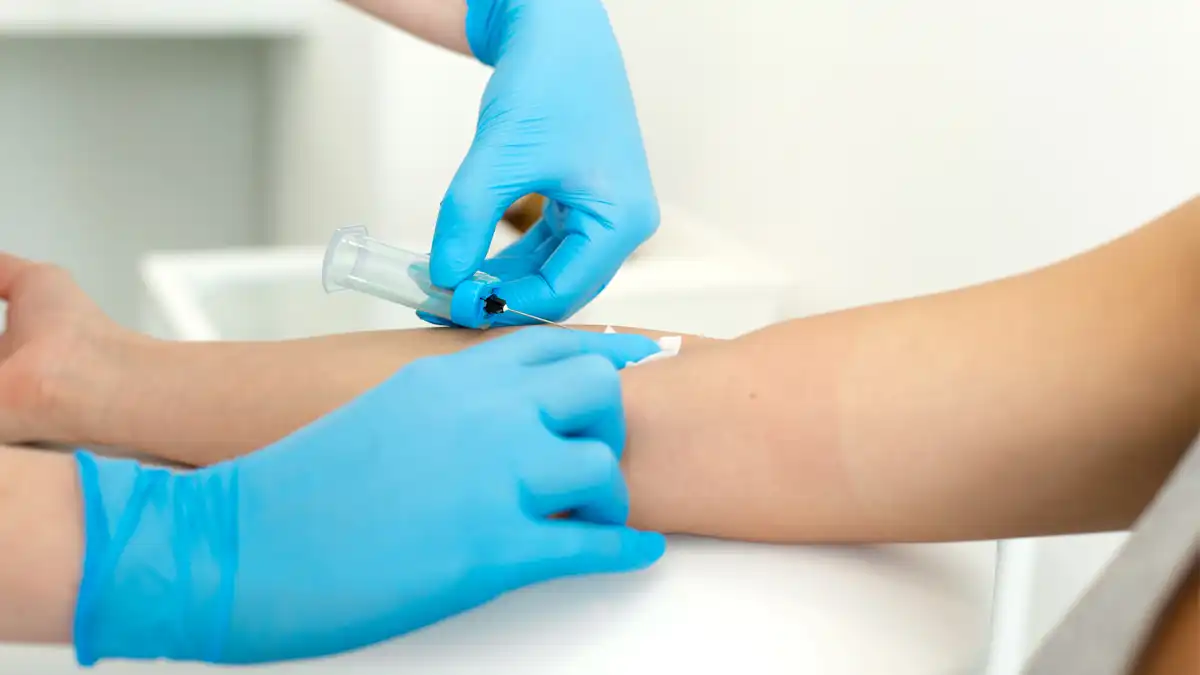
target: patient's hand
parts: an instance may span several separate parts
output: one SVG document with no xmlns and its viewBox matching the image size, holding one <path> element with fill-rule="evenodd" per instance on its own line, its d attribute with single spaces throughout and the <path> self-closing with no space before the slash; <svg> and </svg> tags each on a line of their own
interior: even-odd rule
<svg viewBox="0 0 1200 675">
<path fill-rule="evenodd" d="M 56 266 L 30 261 L 0 252 L 0 299 L 7 302 L 6 328 L 0 335 L 0 442 L 72 440 L 69 424 L 59 412 L 56 399 L 66 387 L 79 380 L 102 378 L 104 369 L 97 366 L 121 343 L 134 337 L 107 317 L 73 280 L 67 272 Z"/>
<path fill-rule="evenodd" d="M 452 353 L 512 330 L 485 331 L 433 329 L 362 332 L 277 342 L 163 342 L 124 329 L 107 317 L 62 269 L 0 253 L 0 301 L 7 301 L 7 330 L 0 334 L 0 444 L 33 441 L 109 447 L 142 452 L 187 465 L 208 465 L 265 446 L 347 402 L 418 358 Z M 637 330 L 653 338 L 661 333 Z"/>
</svg>

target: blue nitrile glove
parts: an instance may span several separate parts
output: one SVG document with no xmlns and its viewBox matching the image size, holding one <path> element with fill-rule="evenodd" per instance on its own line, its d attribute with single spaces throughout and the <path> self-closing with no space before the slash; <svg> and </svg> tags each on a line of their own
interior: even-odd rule
<svg viewBox="0 0 1200 675">
<path fill-rule="evenodd" d="M 451 289 L 479 269 L 504 280 L 496 292 L 517 310 L 552 320 L 565 319 L 594 298 L 610 281 L 626 258 L 658 229 L 659 212 L 622 56 L 601 0 L 468 0 L 466 35 L 473 53 L 483 62 L 495 67 L 482 101 L 476 136 L 442 203 L 432 248 L 431 274 L 434 284 Z M 483 262 L 499 219 L 516 198 L 536 192 L 552 199 L 541 222 L 491 262 Z M 497 325 L 529 322 L 515 314 L 498 315 Z"/>
<path fill-rule="evenodd" d="M 259 453 L 188 474 L 78 453 L 88 539 L 73 635 L 78 658 L 85 665 L 102 658 L 163 658 L 240 664 L 328 655 L 384 641 L 484 603 L 511 589 L 567 575 L 638 570 L 656 561 L 664 551 L 664 537 L 623 527 L 629 503 L 617 461 L 626 436 L 617 367 L 656 352 L 655 342 L 642 337 L 532 328 L 453 355 L 417 361 L 345 406 Z"/>
</svg>

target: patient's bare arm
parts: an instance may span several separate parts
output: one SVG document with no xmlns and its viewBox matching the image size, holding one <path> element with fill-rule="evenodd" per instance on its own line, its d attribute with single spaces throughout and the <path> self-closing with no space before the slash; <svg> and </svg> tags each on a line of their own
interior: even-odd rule
<svg viewBox="0 0 1200 675">
<path fill-rule="evenodd" d="M 70 639 L 84 544 L 82 502 L 74 460 L 71 456 L 24 451 L 0 445 L 0 562 L 0 642 L 67 643 Z"/>
<path fill-rule="evenodd" d="M 456 351 L 508 331 L 475 331 L 435 329 L 355 333 L 281 342 L 180 343 L 155 340 L 122 328 L 106 316 L 61 267 L 0 252 L 0 301 L 6 302 L 6 324 L 0 334 L 0 443 L 34 441 L 81 445 L 110 445 L 143 452 L 185 464 L 203 465 L 263 447 L 354 397 L 417 358 Z M 688 349 L 695 349 L 702 341 L 688 339 Z"/>
<path fill-rule="evenodd" d="M 772 541 L 862 541 L 966 539 L 1117 528 L 1128 524 L 1155 491 L 1200 424 L 1200 201 L 1193 201 L 1124 239 L 1046 269 L 961 291 L 797 320 L 728 342 L 692 341 L 678 358 L 629 370 L 623 376 L 630 434 L 623 464 L 631 491 L 633 525 L 648 529 Z M 462 348 L 489 335 L 440 329 L 336 336 L 282 343 L 168 344 L 88 329 L 88 339 L 54 353 L 78 354 L 35 377 L 18 367 L 8 383 L 41 382 L 0 420 L 0 428 L 50 430 L 54 440 L 127 445 L 187 463 L 202 464 L 265 445 L 354 396 L 413 359 Z M 37 361 L 21 358 L 26 346 L 0 364 L 0 395 L 5 391 L 4 367 Z M 15 288 L 13 264 L 0 266 L 0 295 Z M 22 419 L 35 417 L 43 423 L 21 426 Z"/>
<path fill-rule="evenodd" d="M 1195 201 L 1116 242 L 1046 269 L 969 289 L 788 322 L 729 342 L 693 341 L 674 359 L 629 370 L 623 376 L 630 435 L 623 465 L 631 488 L 633 524 L 650 529 L 772 541 L 864 541 L 968 539 L 1119 528 L 1132 522 L 1200 427 L 1200 201 Z M 432 329 L 337 336 L 281 343 L 133 345 L 124 382 L 61 406 L 87 416 L 91 440 L 133 446 L 187 463 L 205 463 L 264 445 L 352 397 L 413 359 L 467 347 L 488 334 Z"/>
<path fill-rule="evenodd" d="M 975 539 L 1127 527 L 1156 491 L 1200 427 L 1200 207 L 1199 198 L 1118 241 L 1046 269 L 965 290 L 792 321 L 731 342 L 627 372 L 625 382 L 630 437 L 626 465 L 637 526 L 773 541 L 870 541 Z"/>
<path fill-rule="evenodd" d="M 81 369 L 89 372 L 58 380 L 47 407 L 65 412 L 71 420 L 69 437 L 51 440 L 126 448 L 187 465 L 206 465 L 266 446 L 346 402 L 418 358 L 454 352 L 510 331 L 504 328 L 486 332 L 433 328 L 354 333 L 276 342 L 178 342 L 153 340 L 130 335 L 112 341 L 104 361 Z"/>
</svg>

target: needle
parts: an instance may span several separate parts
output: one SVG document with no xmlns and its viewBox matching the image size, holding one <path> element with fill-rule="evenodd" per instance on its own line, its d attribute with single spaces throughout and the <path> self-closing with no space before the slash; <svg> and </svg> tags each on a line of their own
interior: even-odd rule
<svg viewBox="0 0 1200 675">
<path fill-rule="evenodd" d="M 487 297 L 484 301 L 483 309 L 486 314 L 493 315 L 507 312 L 511 312 L 527 318 L 532 319 L 541 323 L 554 326 L 565 329 L 569 329 L 566 326 L 546 319 L 513 309 L 507 305 L 506 301 L 499 297 L 494 293 Z"/>
<path fill-rule="evenodd" d="M 552 321 L 516 310 L 510 307 L 506 307 L 504 311 L 514 313 L 537 321 L 546 324 L 565 329 L 567 329 L 566 326 Z"/>
</svg>

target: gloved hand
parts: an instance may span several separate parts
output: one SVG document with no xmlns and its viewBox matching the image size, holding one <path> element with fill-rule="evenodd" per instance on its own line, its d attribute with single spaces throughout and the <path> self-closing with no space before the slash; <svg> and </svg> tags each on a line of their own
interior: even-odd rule
<svg viewBox="0 0 1200 675">
<path fill-rule="evenodd" d="M 565 319 L 595 297 L 609 282 L 625 259 L 658 228 L 659 213 L 623 59 L 601 0 L 468 0 L 467 38 L 476 57 L 496 68 L 484 93 L 476 136 L 441 205 L 431 255 L 431 278 L 435 285 L 451 289 L 479 269 L 504 280 L 496 293 L 517 310 L 552 320 Z M 484 263 L 498 220 L 515 200 L 533 192 L 550 198 L 543 220 L 495 259 Z M 514 313 L 496 316 L 498 325 L 528 322 Z"/>
<path fill-rule="evenodd" d="M 329 655 L 386 640 L 476 606 L 518 587 L 568 575 L 636 570 L 652 564 L 664 551 L 664 537 L 625 528 L 627 494 L 617 462 L 626 436 L 617 367 L 658 351 L 654 342 L 642 337 L 532 328 L 459 353 L 415 362 L 351 403 L 261 452 L 189 474 L 77 454 L 86 514 L 87 544 L 74 636 L 78 659 L 85 665 L 106 657 L 196 660 L 223 663 L 249 663 Z M 565 512 L 576 518 L 549 519 Z"/>
</svg>

